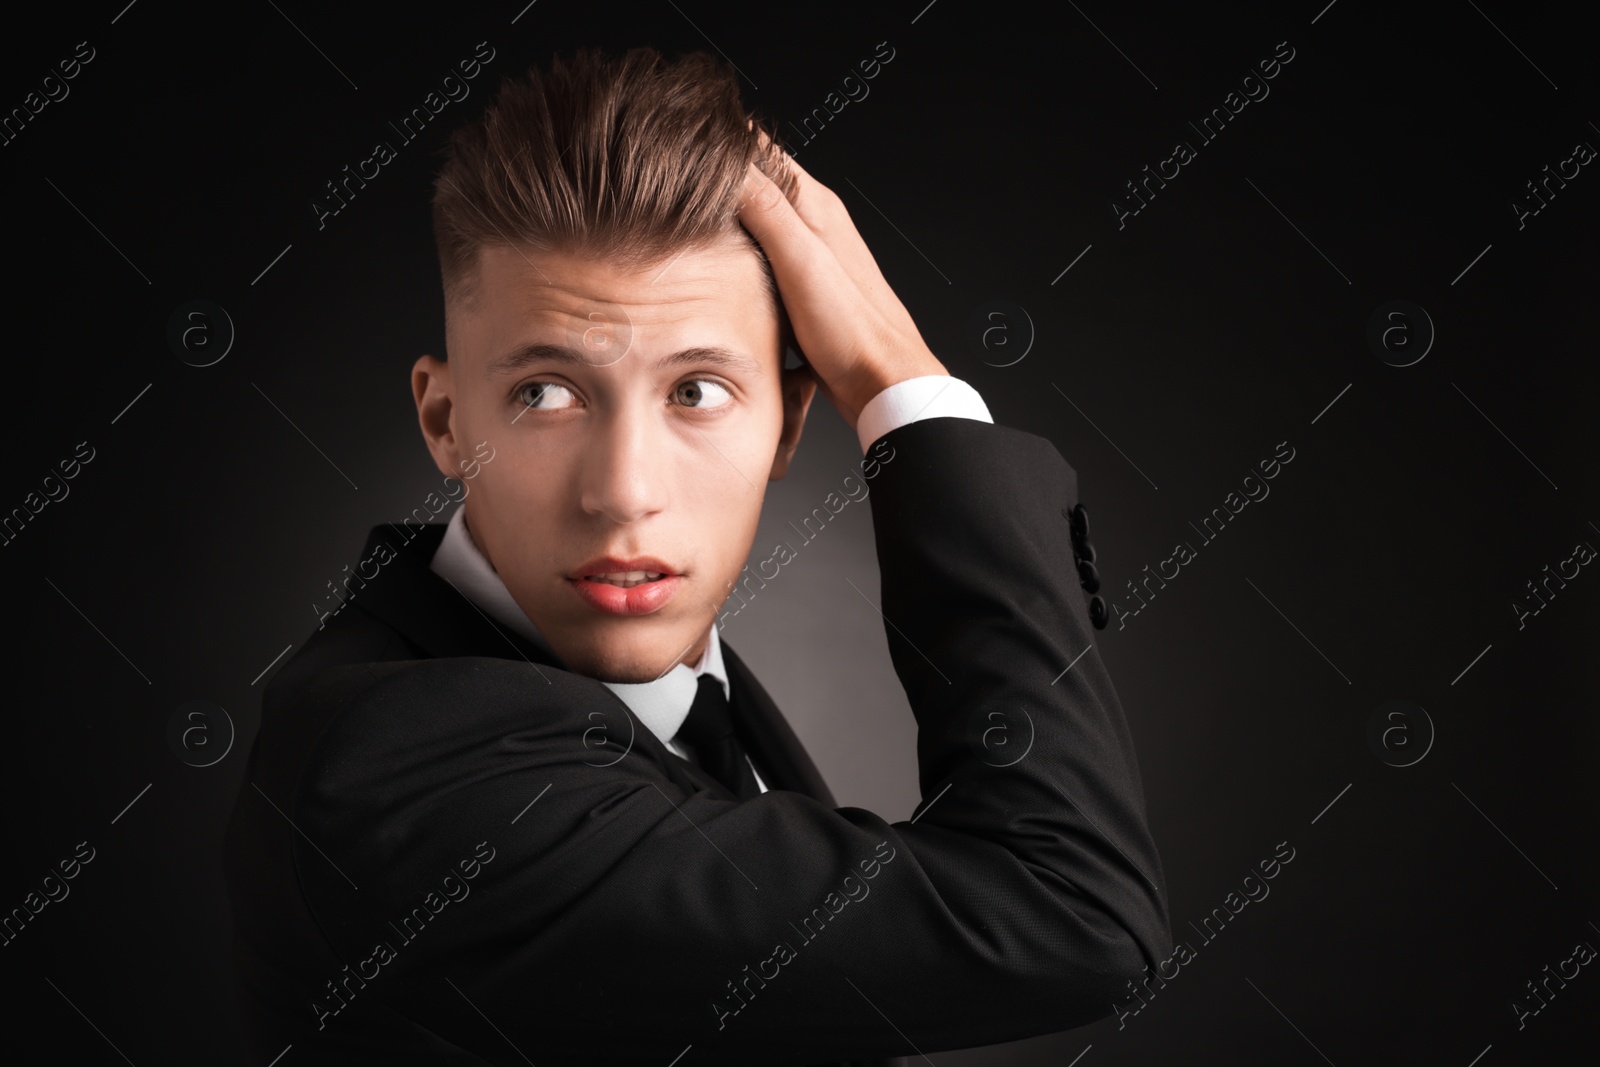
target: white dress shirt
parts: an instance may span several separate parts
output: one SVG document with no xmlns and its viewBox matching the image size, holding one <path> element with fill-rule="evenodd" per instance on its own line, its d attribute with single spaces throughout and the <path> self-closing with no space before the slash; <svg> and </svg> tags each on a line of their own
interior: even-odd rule
<svg viewBox="0 0 1600 1067">
<path fill-rule="evenodd" d="M 706 649 L 694 666 L 679 663 L 659 679 L 643 683 L 602 682 L 620 698 L 632 713 L 674 753 L 687 759 L 695 759 L 689 745 L 675 738 L 691 707 L 701 674 L 709 673 L 721 683 L 726 697 L 731 695 L 717 628 L 712 624 Z M 858 439 L 864 455 L 879 437 L 900 426 L 931 417 L 962 417 L 992 423 L 992 418 L 979 394 L 967 383 L 946 375 L 929 375 L 896 383 L 877 394 L 863 408 L 857 420 Z M 457 509 L 429 566 L 493 620 L 535 643 L 548 645 L 512 596 L 467 529 L 465 508 Z M 762 793 L 768 790 L 752 760 L 752 769 Z"/>
</svg>

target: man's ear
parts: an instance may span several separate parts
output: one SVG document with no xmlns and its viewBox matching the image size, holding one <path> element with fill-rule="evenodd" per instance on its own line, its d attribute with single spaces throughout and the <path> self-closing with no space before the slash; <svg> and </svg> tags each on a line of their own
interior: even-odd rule
<svg viewBox="0 0 1600 1067">
<path fill-rule="evenodd" d="M 808 363 L 792 368 L 786 368 L 781 371 L 783 403 L 783 425 L 769 479 L 778 480 L 785 476 L 792 457 L 799 443 L 805 420 L 817 388 L 817 382 Z"/>
<path fill-rule="evenodd" d="M 440 472 L 448 477 L 456 473 L 460 459 L 453 423 L 450 368 L 447 362 L 425 354 L 413 366 L 411 384 L 422 434 Z"/>
</svg>

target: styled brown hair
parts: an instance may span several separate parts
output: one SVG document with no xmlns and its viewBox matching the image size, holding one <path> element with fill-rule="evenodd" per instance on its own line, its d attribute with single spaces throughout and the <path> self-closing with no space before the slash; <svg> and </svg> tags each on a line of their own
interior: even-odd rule
<svg viewBox="0 0 1600 1067">
<path fill-rule="evenodd" d="M 773 127 L 744 108 L 735 70 L 703 51 L 668 59 L 653 48 L 634 48 L 615 58 L 590 47 L 567 58 L 554 57 L 548 70 L 505 80 L 483 116 L 453 133 L 433 191 L 432 214 L 447 305 L 473 293 L 479 248 L 495 245 L 551 250 L 643 268 L 682 252 L 743 235 L 761 259 L 769 295 L 782 315 L 769 263 L 737 219 L 744 174 L 752 161 L 793 200 L 798 189 Z M 759 132 L 771 138 L 763 149 Z"/>
</svg>

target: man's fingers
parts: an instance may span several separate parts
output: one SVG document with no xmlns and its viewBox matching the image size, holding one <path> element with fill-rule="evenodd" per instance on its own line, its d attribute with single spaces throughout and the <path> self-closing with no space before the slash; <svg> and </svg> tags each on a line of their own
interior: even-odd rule
<svg viewBox="0 0 1600 1067">
<path fill-rule="evenodd" d="M 785 153 L 787 164 L 796 176 L 798 187 L 796 211 L 832 252 L 861 292 L 886 316 L 901 317 L 902 306 L 890 287 L 839 196 L 814 178 L 791 156 Z"/>
<path fill-rule="evenodd" d="M 739 192 L 739 221 L 761 245 L 780 282 L 804 283 L 808 288 L 818 285 L 818 280 L 808 280 L 805 275 L 826 275 L 818 261 L 829 254 L 821 239 L 799 217 L 782 189 L 751 162 L 744 172 L 744 186 Z"/>
<path fill-rule="evenodd" d="M 837 405 L 838 387 L 862 370 L 857 364 L 864 357 L 859 334 L 871 323 L 883 321 L 876 307 L 865 297 L 821 237 L 802 220 L 780 189 L 751 164 L 748 169 L 740 214 L 741 222 L 760 244 L 772 268 L 784 304 L 788 311 L 796 345 L 804 352 L 828 399 Z M 855 411 L 845 412 L 853 420 Z"/>
<path fill-rule="evenodd" d="M 753 162 L 747 166 L 737 209 L 741 223 L 760 245 L 772 269 L 791 322 L 795 344 L 803 352 L 820 389 L 853 427 L 863 405 L 887 384 L 923 373 L 948 373 L 927 348 L 906 309 L 887 284 L 860 235 L 836 195 L 809 176 L 785 154 L 785 165 L 793 166 L 798 188 L 794 203 Z"/>
<path fill-rule="evenodd" d="M 826 238 L 848 215 L 837 195 L 819 183 L 802 168 L 792 155 L 780 148 L 784 165 L 795 174 L 797 183 L 797 195 L 793 204 L 796 212 L 814 232 Z M 767 152 L 771 140 L 764 130 L 757 130 L 762 155 Z"/>
<path fill-rule="evenodd" d="M 767 212 L 780 201 L 786 199 L 781 189 L 769 179 L 753 163 L 748 166 L 741 198 L 745 206 L 754 206 L 758 211 Z"/>
<path fill-rule="evenodd" d="M 740 221 L 760 244 L 772 267 L 785 303 L 792 308 L 797 304 L 841 308 L 851 307 L 861 300 L 859 294 L 848 292 L 842 283 L 848 280 L 819 236 L 801 219 L 778 186 L 770 180 L 752 163 L 748 166 L 741 196 Z"/>
</svg>

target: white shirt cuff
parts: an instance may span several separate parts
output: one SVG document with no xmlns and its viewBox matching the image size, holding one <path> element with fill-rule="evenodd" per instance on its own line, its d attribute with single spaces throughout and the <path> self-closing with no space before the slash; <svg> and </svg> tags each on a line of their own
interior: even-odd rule
<svg viewBox="0 0 1600 1067">
<path fill-rule="evenodd" d="M 966 382 L 948 375 L 925 375 L 898 382 L 882 390 L 864 406 L 857 420 L 857 433 L 864 455 L 878 438 L 892 430 L 916 421 L 936 417 L 959 417 L 992 423 L 993 419 L 979 393 Z"/>
</svg>

